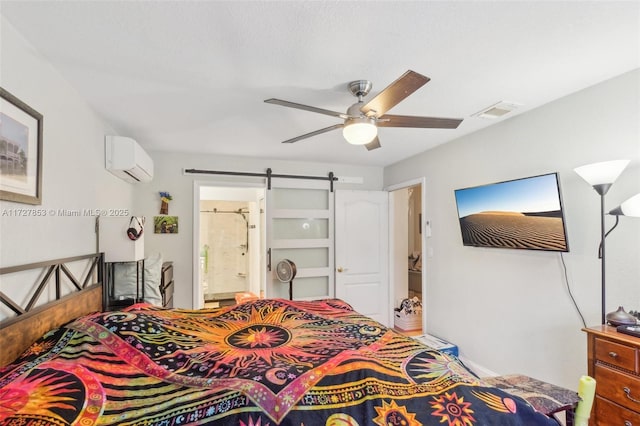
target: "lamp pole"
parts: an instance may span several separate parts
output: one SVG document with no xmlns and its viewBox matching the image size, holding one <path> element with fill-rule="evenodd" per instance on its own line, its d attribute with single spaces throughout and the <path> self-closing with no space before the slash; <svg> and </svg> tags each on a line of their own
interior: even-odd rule
<svg viewBox="0 0 640 426">
<path fill-rule="evenodd" d="M 601 323 L 606 324 L 605 318 L 606 304 L 606 279 L 605 266 L 606 262 L 605 247 L 605 196 L 612 184 L 599 184 L 593 186 L 594 190 L 600 195 L 600 201 L 601 243 L 601 251 L 600 249 L 601 257 Z"/>
</svg>

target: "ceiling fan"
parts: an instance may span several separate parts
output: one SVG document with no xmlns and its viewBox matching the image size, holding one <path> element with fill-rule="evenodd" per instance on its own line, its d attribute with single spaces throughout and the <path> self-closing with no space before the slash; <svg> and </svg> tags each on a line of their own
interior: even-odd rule
<svg viewBox="0 0 640 426">
<path fill-rule="evenodd" d="M 377 134 L 377 127 L 439 128 L 446 129 L 456 129 L 463 119 L 411 116 L 386 114 L 386 112 L 395 106 L 429 81 L 430 78 L 409 70 L 365 104 L 363 98 L 371 91 L 372 83 L 367 80 L 361 80 L 353 81 L 348 84 L 349 91 L 358 98 L 358 102 L 349 107 L 346 113 L 338 112 L 287 101 L 273 98 L 267 99 L 264 102 L 318 113 L 335 117 L 342 118 L 344 122 L 321 129 L 293 138 L 284 141 L 281 143 L 293 143 L 320 134 L 341 128 L 343 129 L 343 135 L 348 142 L 355 145 L 364 145 L 369 151 L 381 147 Z"/>
</svg>

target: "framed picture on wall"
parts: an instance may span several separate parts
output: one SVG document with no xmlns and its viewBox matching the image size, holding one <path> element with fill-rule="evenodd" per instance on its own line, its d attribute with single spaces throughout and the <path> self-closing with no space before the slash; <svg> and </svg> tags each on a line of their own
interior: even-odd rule
<svg viewBox="0 0 640 426">
<path fill-rule="evenodd" d="M 22 203 L 38 205 L 42 203 L 42 154 L 43 116 L 32 108 L 4 89 L 0 87 L 0 199 Z"/>
<path fill-rule="evenodd" d="M 178 234 L 178 216 L 154 216 L 154 233 L 158 234 Z"/>
</svg>

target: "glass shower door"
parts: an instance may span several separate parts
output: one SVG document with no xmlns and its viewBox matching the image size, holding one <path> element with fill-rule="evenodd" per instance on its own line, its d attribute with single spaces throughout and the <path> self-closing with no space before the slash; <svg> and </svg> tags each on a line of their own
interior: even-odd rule
<svg viewBox="0 0 640 426">
<path fill-rule="evenodd" d="M 200 269 L 201 283 L 206 302 L 219 302 L 223 304 L 227 301 L 234 301 L 235 293 L 248 291 L 249 255 L 249 203 L 245 202 L 221 201 L 202 201 L 200 213 L 201 230 Z"/>
</svg>

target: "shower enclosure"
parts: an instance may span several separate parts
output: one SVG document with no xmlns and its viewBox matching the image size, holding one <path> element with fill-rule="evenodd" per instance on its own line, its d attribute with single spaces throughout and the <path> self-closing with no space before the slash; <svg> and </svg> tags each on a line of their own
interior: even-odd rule
<svg viewBox="0 0 640 426">
<path fill-rule="evenodd" d="M 200 201 L 200 267 L 201 285 L 206 302 L 223 302 L 234 300 L 235 293 L 247 291 L 249 287 L 250 257 L 250 240 L 249 236 L 250 224 L 250 203 L 242 201 Z"/>
</svg>

